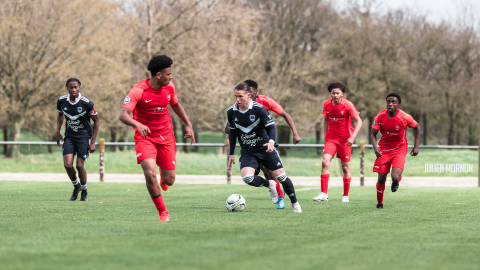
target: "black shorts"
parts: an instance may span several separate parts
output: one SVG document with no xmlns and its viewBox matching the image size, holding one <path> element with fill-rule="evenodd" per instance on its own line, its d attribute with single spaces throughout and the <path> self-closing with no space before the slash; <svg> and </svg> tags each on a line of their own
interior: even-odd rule
<svg viewBox="0 0 480 270">
<path fill-rule="evenodd" d="M 262 147 L 259 151 L 242 153 L 239 160 L 240 164 L 240 169 L 247 167 L 255 168 L 257 176 L 260 171 L 259 164 L 262 164 L 266 168 L 272 171 L 283 168 L 283 164 L 276 149 L 272 152 L 266 152 L 267 147 Z"/>
<path fill-rule="evenodd" d="M 89 154 L 88 147 L 90 143 L 90 138 L 65 138 L 64 141 L 63 145 L 62 150 L 63 155 L 72 154 L 77 155 L 77 157 L 86 161 L 88 158 Z"/>
</svg>

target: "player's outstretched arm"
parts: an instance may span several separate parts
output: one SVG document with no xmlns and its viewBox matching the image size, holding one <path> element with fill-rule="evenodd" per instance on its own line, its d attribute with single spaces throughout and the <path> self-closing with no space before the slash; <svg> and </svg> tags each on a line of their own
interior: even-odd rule
<svg viewBox="0 0 480 270">
<path fill-rule="evenodd" d="M 377 143 L 377 135 L 379 130 L 372 128 L 370 140 L 371 140 L 374 151 L 377 157 L 382 157 L 381 150 L 378 148 Z"/>
<path fill-rule="evenodd" d="M 349 139 L 348 138 L 346 146 L 351 146 L 353 144 L 356 137 L 361 128 L 362 124 L 362 121 L 359 115 L 354 119 L 356 122 L 356 126 L 353 133 Z"/>
<path fill-rule="evenodd" d="M 289 114 L 284 110 L 283 110 L 281 114 L 279 115 L 283 117 L 291 129 L 293 134 L 293 144 L 296 144 L 301 141 L 301 139 L 298 134 L 294 124 L 293 120 Z"/>
<path fill-rule="evenodd" d="M 61 140 L 63 144 L 63 138 L 60 131 L 63 123 L 64 118 L 64 114 L 60 112 L 59 113 L 57 117 L 57 123 L 56 136 L 56 140 L 57 144 L 60 148 L 61 145 L 60 142 Z"/>
<path fill-rule="evenodd" d="M 195 141 L 193 128 L 191 123 L 190 122 L 182 105 L 179 102 L 174 105 L 171 105 L 172 108 L 179 118 L 185 123 L 186 127 L 186 133 L 188 133 L 184 135 L 184 138 L 191 138 L 191 144 L 195 144 Z"/>
<path fill-rule="evenodd" d="M 420 138 L 420 126 L 421 125 L 417 124 L 414 129 L 415 129 L 415 138 L 414 147 L 411 152 L 410 155 L 413 156 L 417 156 L 419 152 L 419 147 L 418 149 Z"/>
<path fill-rule="evenodd" d="M 122 109 L 119 116 L 119 120 L 126 125 L 129 126 L 135 127 L 140 134 L 143 138 L 146 138 L 151 132 L 148 127 L 140 123 L 132 118 L 130 114 L 132 113 L 129 109 L 125 108 L 122 108 Z"/>
<path fill-rule="evenodd" d="M 93 133 L 92 135 L 91 142 L 88 149 L 90 153 L 93 153 L 96 149 L 95 143 L 96 139 L 99 129 L 99 124 L 100 126 L 98 114 L 94 115 L 92 115 L 91 118 L 92 119 L 94 123 L 93 128 Z"/>
</svg>

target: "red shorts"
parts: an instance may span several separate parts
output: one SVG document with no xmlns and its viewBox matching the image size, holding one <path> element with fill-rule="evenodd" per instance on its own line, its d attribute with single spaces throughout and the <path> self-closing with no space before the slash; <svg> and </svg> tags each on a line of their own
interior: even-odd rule
<svg viewBox="0 0 480 270">
<path fill-rule="evenodd" d="M 337 154 L 337 158 L 344 162 L 348 162 L 350 161 L 352 148 L 351 146 L 347 146 L 344 144 L 348 143 L 346 141 L 341 143 L 339 142 L 330 141 L 326 141 L 324 147 L 323 154 L 328 154 L 334 156 L 336 152 Z"/>
<path fill-rule="evenodd" d="M 174 135 L 173 131 L 167 134 L 159 135 L 152 135 L 153 133 L 147 136 L 145 140 L 137 131 L 134 137 L 137 160 L 138 165 L 142 160 L 147 159 L 155 159 L 158 166 L 163 169 L 171 170 L 175 170 L 176 166 L 176 144 Z"/>
<path fill-rule="evenodd" d="M 397 167 L 403 170 L 404 170 L 405 164 L 405 159 L 408 152 L 408 148 L 399 148 L 401 149 L 389 150 L 391 151 L 385 150 L 381 150 L 382 157 L 377 157 L 374 164 L 373 171 L 373 172 L 382 173 L 389 173 L 391 167 Z"/>
</svg>

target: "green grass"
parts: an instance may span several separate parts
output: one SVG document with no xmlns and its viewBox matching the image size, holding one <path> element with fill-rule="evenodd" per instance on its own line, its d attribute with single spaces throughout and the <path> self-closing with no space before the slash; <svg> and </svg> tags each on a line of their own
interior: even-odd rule
<svg viewBox="0 0 480 270">
<path fill-rule="evenodd" d="M 469 150 L 429 150 L 420 150 L 420 154 L 416 157 L 407 156 L 404 176 L 477 176 L 478 170 L 478 152 Z M 0 155 L 0 172 L 35 172 L 64 173 L 63 160 L 61 153 L 35 154 L 23 155 L 18 159 L 7 159 Z M 220 175 L 226 174 L 226 155 L 220 155 L 216 153 L 177 153 L 177 174 Z M 122 152 L 107 152 L 105 155 L 106 173 L 118 174 L 142 174 L 141 166 L 137 165 L 134 149 Z M 321 169 L 321 156 L 299 158 L 288 155 L 282 158 L 287 174 L 293 176 L 319 176 Z M 425 163 L 444 163 L 474 164 L 474 173 L 425 173 Z M 366 151 L 365 158 L 365 176 L 376 176 L 372 169 L 375 158 L 373 151 Z M 92 154 L 85 164 L 87 172 L 99 172 L 99 154 L 97 152 Z M 351 172 L 354 177 L 359 176 L 360 166 L 359 151 L 356 150 L 350 163 Z M 334 176 L 341 176 L 338 159 L 334 159 L 331 165 L 330 174 Z M 237 161 L 233 166 L 232 174 L 239 174 L 239 167 L 238 160 L 240 156 L 237 152 L 236 157 Z"/>
<path fill-rule="evenodd" d="M 72 188 L 70 183 L 0 182 L 0 255 L 1 269 L 244 269 L 476 269 L 480 264 L 480 215 L 478 215 L 480 190 L 476 188 L 414 188 L 402 187 L 395 195 L 387 191 L 384 204 L 386 209 L 376 209 L 375 187 L 353 187 L 350 196 L 351 203 L 341 203 L 340 187 L 330 188 L 330 202 L 311 202 L 318 189 L 296 191 L 303 210 L 303 214 L 294 214 L 288 204 L 286 210 L 276 210 L 270 201 L 266 189 L 246 186 L 216 185 L 175 185 L 164 196 L 171 218 L 169 223 L 158 223 L 158 215 L 143 184 L 89 183 L 89 202 L 67 202 Z M 226 198 L 233 193 L 241 193 L 247 200 L 246 211 L 239 213 L 228 213 L 224 205 Z"/>
</svg>

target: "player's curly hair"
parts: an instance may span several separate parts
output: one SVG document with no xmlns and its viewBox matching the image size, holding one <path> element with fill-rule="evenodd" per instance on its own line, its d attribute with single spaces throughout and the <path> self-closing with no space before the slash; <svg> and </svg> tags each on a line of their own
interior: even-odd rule
<svg viewBox="0 0 480 270">
<path fill-rule="evenodd" d="M 71 82 L 78 82 L 79 86 L 81 86 L 81 82 L 76 78 L 69 78 L 66 82 L 66 87 L 68 87 L 68 84 Z"/>
<path fill-rule="evenodd" d="M 396 93 L 391 93 L 387 95 L 386 99 L 388 99 L 388 97 L 392 96 L 397 98 L 398 102 L 398 104 L 401 104 L 401 99 L 400 95 L 399 95 Z"/>
<path fill-rule="evenodd" d="M 173 63 L 173 60 L 169 57 L 165 55 L 158 55 L 153 57 L 152 57 L 148 64 L 147 68 L 150 72 L 152 77 L 153 76 L 154 76 L 163 69 L 170 68 Z"/>
<path fill-rule="evenodd" d="M 234 91 L 235 90 L 246 91 L 247 93 L 251 93 L 251 88 L 247 83 L 243 82 L 239 84 L 235 87 Z"/>
<path fill-rule="evenodd" d="M 333 89 L 337 89 L 338 87 L 344 94 L 346 91 L 346 86 L 343 84 L 339 82 L 333 82 L 328 85 L 328 90 L 330 93 Z"/>
<path fill-rule="evenodd" d="M 249 85 L 249 86 L 255 89 L 258 89 L 258 85 L 257 82 L 256 82 L 252 80 L 248 79 L 243 82 Z"/>
</svg>

